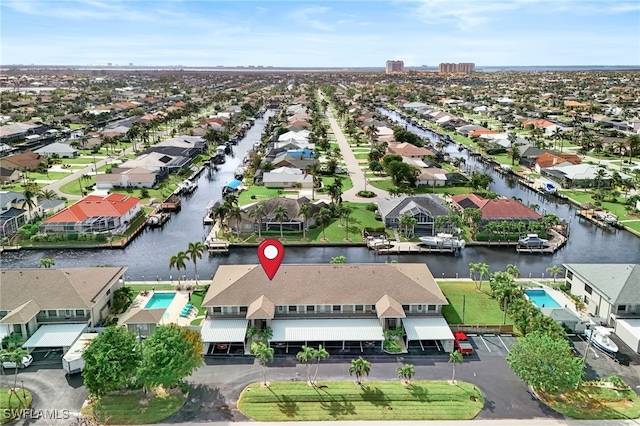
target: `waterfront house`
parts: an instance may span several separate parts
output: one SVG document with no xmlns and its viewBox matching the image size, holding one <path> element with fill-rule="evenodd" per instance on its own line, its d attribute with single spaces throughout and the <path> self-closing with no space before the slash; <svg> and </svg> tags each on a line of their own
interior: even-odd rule
<svg viewBox="0 0 640 426">
<path fill-rule="evenodd" d="M 636 352 L 640 354 L 640 264 L 564 264 L 566 285 L 570 288 L 571 294 L 575 295 L 585 304 L 588 314 L 606 325 L 614 328 L 617 336 Z"/>
<path fill-rule="evenodd" d="M 385 330 L 403 327 L 406 333 L 406 340 L 402 340 L 402 345 L 417 344 L 427 340 L 439 342 L 445 352 L 453 351 L 453 335 L 442 314 L 442 307 L 449 304 L 425 264 L 380 264 L 345 264 L 341 265 L 321 264 L 282 265 L 272 280 L 267 277 L 260 265 L 220 265 L 201 304 L 207 309 L 207 316 L 202 325 L 202 339 L 209 352 L 215 350 L 216 345 L 229 345 L 248 346 L 247 327 L 252 326 L 259 330 L 269 327 L 273 334 L 268 343 L 278 351 L 295 354 L 302 345 L 316 346 L 320 343 L 331 352 L 351 353 L 355 354 L 381 349 Z"/>
<path fill-rule="evenodd" d="M 467 209 L 475 208 L 481 211 L 483 224 L 494 221 L 507 221 L 524 222 L 539 221 L 543 216 L 516 200 L 504 198 L 494 199 L 486 199 L 475 194 L 462 194 L 451 197 L 452 200 L 451 207 L 461 212 Z"/>
<path fill-rule="evenodd" d="M 44 199 L 39 201 L 38 202 L 38 207 L 42 213 L 43 216 L 47 216 L 58 212 L 65 208 L 66 204 L 66 201 L 61 199 Z"/>
<path fill-rule="evenodd" d="M 400 155 L 404 157 L 421 159 L 426 156 L 434 156 L 434 153 L 428 149 L 423 147 L 418 147 L 410 143 L 405 142 L 403 143 L 389 143 L 386 148 L 386 154 L 395 154 Z"/>
<path fill-rule="evenodd" d="M 28 349 L 45 348 L 50 349 L 70 346 L 87 327 L 98 327 L 111 315 L 113 292 L 122 286 L 126 267 L 89 267 L 85 268 L 37 269 L 8 269 L 0 271 L 0 338 L 10 334 L 18 334 L 26 343 L 22 346 Z"/>
<path fill-rule="evenodd" d="M 279 231 L 281 224 L 284 231 L 301 231 L 305 228 L 308 229 L 316 224 L 314 216 L 320 209 L 328 206 L 325 202 L 321 201 L 313 203 L 306 197 L 301 197 L 297 199 L 278 197 L 258 202 L 241 208 L 241 220 L 239 224 L 241 233 L 249 233 L 258 232 L 259 225 L 263 231 Z M 278 206 L 282 206 L 287 211 L 287 218 L 283 221 L 277 221 L 274 213 Z M 258 224 L 258 218 L 255 218 L 253 213 L 257 205 L 262 205 L 264 216 Z M 306 218 L 300 214 L 300 207 L 304 204 L 308 205 L 308 213 Z M 230 224 L 237 230 L 238 225 L 234 219 L 230 219 Z"/>
<path fill-rule="evenodd" d="M 40 233 L 85 233 L 102 232 L 121 233 L 125 231 L 140 210 L 140 199 L 116 193 L 106 196 L 90 195 L 80 200 L 49 218 L 43 221 L 39 228 Z"/>
<path fill-rule="evenodd" d="M 135 159 L 129 160 L 120 165 L 120 168 L 127 168 L 131 169 L 140 167 L 148 170 L 152 172 L 157 172 L 162 174 L 171 173 L 176 173 L 185 167 L 191 164 L 192 158 L 187 157 L 167 155 L 160 152 L 149 152 L 136 157 Z"/>
<path fill-rule="evenodd" d="M 31 201 L 34 206 L 30 208 L 23 193 L 11 191 L 2 191 L 0 194 L 0 238 L 8 237 L 16 234 L 19 228 L 36 217 L 41 216 L 42 212 L 38 205 L 37 196 L 34 195 Z"/>
<path fill-rule="evenodd" d="M 408 196 L 404 195 L 399 197 L 385 198 L 379 199 L 377 203 L 380 214 L 385 227 L 390 228 L 398 229 L 401 218 L 406 215 L 415 218 L 417 222 L 413 230 L 416 235 L 435 235 L 436 231 L 435 226 L 435 221 L 438 216 L 445 216 L 451 214 L 445 203 L 438 197 L 431 195 L 426 195 Z"/>
<path fill-rule="evenodd" d="M 585 188 L 598 187 L 603 188 L 610 187 L 612 183 L 612 172 L 606 168 L 590 164 L 573 164 L 569 162 L 564 162 L 551 167 L 541 169 L 541 173 L 543 177 L 550 179 L 558 183 L 564 188 Z M 631 177 L 623 173 L 619 173 L 623 180 Z"/>
</svg>

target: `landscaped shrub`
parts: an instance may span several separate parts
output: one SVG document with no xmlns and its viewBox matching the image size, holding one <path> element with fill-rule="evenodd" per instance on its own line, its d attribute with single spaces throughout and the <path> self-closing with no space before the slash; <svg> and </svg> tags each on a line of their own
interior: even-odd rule
<svg viewBox="0 0 640 426">
<path fill-rule="evenodd" d="M 376 195 L 374 192 L 370 191 L 359 191 L 357 194 L 358 196 L 366 198 L 372 198 L 376 196 Z"/>
<path fill-rule="evenodd" d="M 368 203 L 365 208 L 369 211 L 371 212 L 375 212 L 377 209 L 378 208 L 376 204 L 372 203 Z"/>
</svg>

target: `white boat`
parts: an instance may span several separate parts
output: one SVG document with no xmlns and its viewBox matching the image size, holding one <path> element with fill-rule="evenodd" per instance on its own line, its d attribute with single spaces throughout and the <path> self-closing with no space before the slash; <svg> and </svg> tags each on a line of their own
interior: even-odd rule
<svg viewBox="0 0 640 426">
<path fill-rule="evenodd" d="M 596 346 L 605 351 L 610 353 L 614 353 L 618 352 L 618 345 L 609 338 L 610 332 L 607 328 L 600 326 L 590 326 L 592 327 L 585 330 L 585 334 L 589 341 L 590 341 Z M 590 335 L 593 331 L 593 336 Z"/>
<path fill-rule="evenodd" d="M 549 243 L 548 240 L 544 239 L 538 237 L 538 234 L 527 234 L 527 236 L 523 237 L 518 240 L 518 245 L 525 247 L 536 247 L 540 248 L 545 247 L 549 247 Z"/>
<path fill-rule="evenodd" d="M 550 193 L 555 193 L 558 191 L 557 190 L 556 186 L 549 182 L 543 182 L 540 187 L 543 192 Z"/>
<path fill-rule="evenodd" d="M 454 248 L 461 249 L 465 247 L 465 241 L 454 236 L 451 234 L 439 233 L 434 236 L 430 236 L 418 237 L 422 244 L 432 247 L 445 248 Z"/>
<path fill-rule="evenodd" d="M 189 180 L 185 180 L 179 185 L 180 191 L 180 193 L 186 194 L 190 194 L 191 193 L 196 189 L 198 185 L 194 182 Z"/>
</svg>

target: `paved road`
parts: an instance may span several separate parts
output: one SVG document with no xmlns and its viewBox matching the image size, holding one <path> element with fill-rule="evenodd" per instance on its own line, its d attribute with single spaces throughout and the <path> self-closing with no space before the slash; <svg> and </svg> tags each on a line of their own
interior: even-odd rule
<svg viewBox="0 0 640 426">
<path fill-rule="evenodd" d="M 378 196 L 374 198 L 363 198 L 356 195 L 359 191 L 365 191 L 365 175 L 354 155 L 349 144 L 331 110 L 327 109 L 327 116 L 328 119 L 339 146 L 348 171 L 353 183 L 353 187 L 343 193 L 342 197 L 343 201 L 358 202 L 376 202 L 379 197 L 388 198 L 389 196 L 388 192 L 369 186 L 366 189 L 374 191 Z"/>
</svg>

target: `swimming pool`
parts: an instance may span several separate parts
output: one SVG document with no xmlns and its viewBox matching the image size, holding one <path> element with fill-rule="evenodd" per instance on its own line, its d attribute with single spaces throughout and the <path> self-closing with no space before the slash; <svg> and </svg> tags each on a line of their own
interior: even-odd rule
<svg viewBox="0 0 640 426">
<path fill-rule="evenodd" d="M 154 293 L 145 305 L 145 309 L 166 309 L 170 305 L 176 294 L 177 293 L 171 292 L 164 292 L 162 293 Z"/>
<path fill-rule="evenodd" d="M 524 292 L 532 302 L 539 308 L 560 308 L 561 306 L 543 289 L 529 289 Z"/>
</svg>

